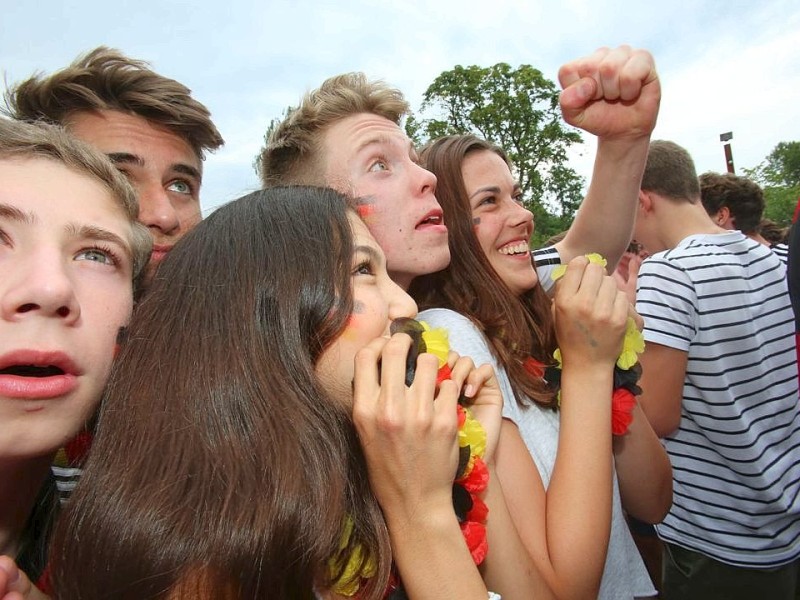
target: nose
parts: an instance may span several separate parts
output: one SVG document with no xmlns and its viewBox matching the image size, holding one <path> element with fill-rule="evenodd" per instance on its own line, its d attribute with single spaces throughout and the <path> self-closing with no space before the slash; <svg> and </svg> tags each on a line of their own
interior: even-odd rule
<svg viewBox="0 0 800 600">
<path fill-rule="evenodd" d="M 418 188 L 421 196 L 427 193 L 435 194 L 437 183 L 437 178 L 435 174 L 416 163 L 414 167 L 417 172 Z"/>
<path fill-rule="evenodd" d="M 511 200 L 508 216 L 510 224 L 514 226 L 530 225 L 532 230 L 534 217 L 532 212 L 516 201 Z"/>
<path fill-rule="evenodd" d="M 168 193 L 160 184 L 149 185 L 145 188 L 139 186 L 137 190 L 139 194 L 139 211 L 138 220 L 151 229 L 155 229 L 164 234 L 171 234 L 180 228 L 180 220 L 178 214 L 173 205 Z"/>
<path fill-rule="evenodd" d="M 389 301 L 389 319 L 392 320 L 405 317 L 410 318 L 416 317 L 418 310 L 416 303 L 410 295 L 398 285 L 390 280 L 388 284 L 389 287 L 387 293 Z"/>
<path fill-rule="evenodd" d="M 35 316 L 59 319 L 70 325 L 80 318 L 80 307 L 75 291 L 74 285 L 61 259 L 46 258 L 38 254 L 23 265 L 15 265 L 13 274 L 6 280 L 9 285 L 4 285 L 0 302 L 0 311 L 4 320 L 15 321 Z"/>
</svg>

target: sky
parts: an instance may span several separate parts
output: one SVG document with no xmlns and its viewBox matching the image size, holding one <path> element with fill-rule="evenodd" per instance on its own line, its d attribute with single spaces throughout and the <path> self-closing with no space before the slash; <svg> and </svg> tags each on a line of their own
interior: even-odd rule
<svg viewBox="0 0 800 600">
<path fill-rule="evenodd" d="M 662 104 L 653 139 L 671 139 L 690 150 L 699 172 L 726 170 L 721 133 L 733 132 L 731 144 L 737 174 L 760 163 L 780 141 L 800 141 L 800 3 L 795 0 L 677 0 L 655 3 L 627 0 L 406 0 L 395 2 L 380 0 L 227 0 L 212 3 L 205 0 L 42 0 L 38 2 L 0 0 L 0 86 L 2 90 L 37 71 L 48 73 L 65 66 L 78 55 L 102 44 L 117 48 L 132 57 L 149 61 L 156 71 L 184 83 L 208 107 L 227 144 L 205 160 L 201 199 L 205 212 L 259 187 L 253 164 L 269 122 L 330 75 L 359 70 L 401 89 L 417 111 L 424 91 L 440 73 L 458 65 L 531 64 L 556 83 L 558 69 L 563 63 L 592 53 L 598 47 L 625 44 L 649 50 L 655 58 L 662 85 Z M 595 149 L 594 136 L 584 135 L 584 144 L 570 154 L 570 165 L 589 181 Z"/>
</svg>

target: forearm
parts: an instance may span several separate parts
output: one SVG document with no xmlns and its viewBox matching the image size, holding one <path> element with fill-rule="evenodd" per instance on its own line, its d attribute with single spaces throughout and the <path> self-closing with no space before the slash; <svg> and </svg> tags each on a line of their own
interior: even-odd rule
<svg viewBox="0 0 800 600">
<path fill-rule="evenodd" d="M 672 472 L 669 458 L 638 403 L 634 407 L 633 420 L 626 434 L 614 437 L 613 443 L 616 467 L 622 504 L 627 512 L 638 519 L 650 523 L 660 522 L 668 512 L 672 502 Z"/>
<path fill-rule="evenodd" d="M 488 488 L 484 499 L 489 509 L 487 521 L 487 530 L 488 552 L 481 569 L 487 587 L 502 596 L 503 600 L 527 600 L 531 598 L 542 599 L 555 597 L 539 571 L 535 566 L 526 548 L 523 544 L 509 512 L 499 478 L 495 475 L 494 470 L 490 469 L 491 475 Z"/>
<path fill-rule="evenodd" d="M 611 423 L 610 400 L 613 382 L 611 367 L 593 367 L 577 364 L 571 367 L 565 363 L 561 381 L 561 412 L 559 442 L 556 462 L 546 496 L 546 521 L 547 543 L 551 564 L 569 598 L 596 597 L 604 566 L 610 532 L 612 490 Z"/>
<path fill-rule="evenodd" d="M 576 256 L 593 252 L 601 253 L 607 260 L 607 272 L 612 273 L 631 240 L 638 202 L 638 196 L 649 145 L 649 134 L 640 134 L 618 139 L 598 138 L 598 147 L 592 176 L 586 196 L 567 235 L 558 248 L 564 263 Z"/>
<path fill-rule="evenodd" d="M 413 600 L 456 598 L 487 600 L 488 592 L 469 552 L 451 505 L 426 514 L 416 513 L 403 518 L 397 518 L 387 515 L 394 559 L 409 598 Z"/>
</svg>

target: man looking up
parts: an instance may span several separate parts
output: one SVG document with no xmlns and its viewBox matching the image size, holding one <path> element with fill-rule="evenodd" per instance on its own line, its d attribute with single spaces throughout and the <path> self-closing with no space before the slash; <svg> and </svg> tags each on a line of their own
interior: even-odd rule
<svg viewBox="0 0 800 600">
<path fill-rule="evenodd" d="M 350 73 L 330 78 L 303 98 L 299 106 L 276 128 L 260 156 L 260 173 L 264 186 L 284 184 L 328 185 L 362 199 L 364 220 L 386 254 L 389 273 L 397 283 L 407 288 L 415 277 L 443 269 L 449 262 L 446 225 L 435 196 L 436 178 L 418 164 L 417 152 L 399 124 L 410 108 L 400 92 L 380 82 L 369 82 L 362 73 Z M 560 68 L 559 79 L 562 86 L 561 105 L 566 122 L 598 136 L 598 150 L 589 191 L 567 237 L 557 245 L 555 260 L 566 262 L 580 253 L 599 252 L 606 256 L 612 269 L 630 242 L 637 197 L 651 132 L 655 124 L 660 98 L 660 85 L 650 54 L 624 46 L 611 50 L 604 48 Z"/>
<path fill-rule="evenodd" d="M 35 75 L 11 88 L 5 95 L 6 113 L 16 119 L 28 121 L 42 120 L 64 126 L 75 136 L 104 152 L 129 179 L 138 193 L 140 206 L 139 219 L 150 230 L 154 245 L 143 283 L 147 286 L 160 262 L 179 239 L 201 220 L 200 193 L 204 153 L 218 148 L 225 142 L 211 120 L 208 108 L 190 96 L 190 90 L 178 82 L 155 73 L 145 62 L 129 58 L 114 49 L 99 47 L 77 59 L 67 67 L 48 76 Z"/>
</svg>

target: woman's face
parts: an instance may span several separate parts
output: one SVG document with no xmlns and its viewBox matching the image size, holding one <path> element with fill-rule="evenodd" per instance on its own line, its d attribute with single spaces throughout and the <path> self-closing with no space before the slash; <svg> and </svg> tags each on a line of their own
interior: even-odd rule
<svg viewBox="0 0 800 600">
<path fill-rule="evenodd" d="M 315 369 L 320 381 L 334 397 L 349 405 L 352 401 L 352 386 L 355 356 L 358 351 L 376 338 L 389 334 L 389 328 L 392 320 L 402 317 L 415 317 L 417 313 L 416 303 L 407 293 L 390 279 L 386 270 L 385 256 L 365 225 L 358 217 L 351 213 L 350 220 L 353 232 L 354 250 L 351 281 L 353 300 L 353 311 L 343 332 L 320 356 Z"/>
<path fill-rule="evenodd" d="M 519 295 L 533 288 L 538 280 L 530 255 L 529 240 L 533 232 L 533 214 L 522 206 L 522 193 L 508 166 L 500 156 L 489 150 L 481 150 L 468 153 L 462 164 L 461 172 L 471 207 L 474 231 L 482 249 L 497 274 L 515 295 Z"/>
</svg>

